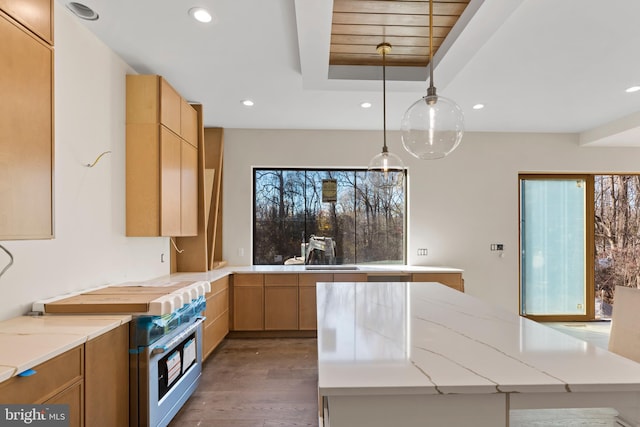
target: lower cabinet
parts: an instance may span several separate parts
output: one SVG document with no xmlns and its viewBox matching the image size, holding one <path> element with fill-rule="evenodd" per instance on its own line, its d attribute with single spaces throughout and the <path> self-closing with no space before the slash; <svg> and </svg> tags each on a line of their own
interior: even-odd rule
<svg viewBox="0 0 640 427">
<path fill-rule="evenodd" d="M 27 403 L 40 404 L 55 399 L 63 400 L 64 392 L 70 387 L 77 383 L 83 383 L 84 375 L 84 344 L 65 352 L 34 367 L 35 375 L 20 377 L 16 376 L 0 383 L 0 401 L 4 404 L 22 404 Z M 62 402 L 72 405 L 76 402 Z"/>
<path fill-rule="evenodd" d="M 203 340 L 203 360 L 207 358 L 220 343 L 229 332 L 229 277 L 226 276 L 211 283 L 211 292 L 206 294 L 206 308 L 204 314 L 206 318 L 204 323 Z"/>
<path fill-rule="evenodd" d="M 264 285 L 265 299 L 264 303 L 265 325 L 265 330 L 298 330 L 298 274 L 269 274 L 264 277 Z"/>
<path fill-rule="evenodd" d="M 90 426 L 92 425 L 91 420 L 87 416 L 86 421 L 83 425 L 85 417 L 83 414 L 83 403 L 84 395 L 83 382 L 80 380 L 75 383 L 45 402 L 45 404 L 65 404 L 69 405 L 69 427 Z M 116 425 L 114 424 L 103 424 L 106 425 Z M 128 406 L 127 408 L 127 415 L 128 413 Z"/>
<path fill-rule="evenodd" d="M 316 284 L 319 282 L 333 282 L 333 273 L 311 273 L 307 274 L 299 274 L 299 295 L 298 306 L 299 310 L 298 314 L 299 318 L 299 330 L 311 330 L 315 331 L 317 328 Z"/>
<path fill-rule="evenodd" d="M 377 281 L 420 282 L 439 282 L 464 293 L 464 281 L 461 273 L 381 273 L 347 272 L 349 273 L 263 273 L 257 274 L 247 273 L 233 274 L 232 299 L 233 312 L 231 330 L 236 331 L 317 331 L 316 284 L 320 282 L 373 282 Z"/>
<path fill-rule="evenodd" d="M 259 331 L 264 330 L 264 274 L 233 274 L 233 330 L 238 331 Z"/>
<path fill-rule="evenodd" d="M 85 407 L 84 413 L 87 427 L 94 425 L 115 426 L 124 426 L 129 424 L 129 325 L 125 324 L 115 329 L 88 341 L 85 345 L 85 379 L 84 383 Z"/>
<path fill-rule="evenodd" d="M 34 367 L 35 375 L 23 377 L 13 377 L 0 384 L 0 404 L 69 404 L 69 426 L 75 427 L 86 426 L 126 426 L 129 422 L 129 359 L 128 355 L 129 327 L 125 324 L 61 354 Z"/>
</svg>

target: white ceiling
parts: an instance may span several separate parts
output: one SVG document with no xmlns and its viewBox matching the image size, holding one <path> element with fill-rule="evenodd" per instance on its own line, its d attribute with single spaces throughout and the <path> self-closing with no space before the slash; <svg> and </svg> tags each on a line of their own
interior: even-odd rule
<svg viewBox="0 0 640 427">
<path fill-rule="evenodd" d="M 98 21 L 81 21 L 138 72 L 163 75 L 186 99 L 203 104 L 205 125 L 229 128 L 382 130 L 382 83 L 376 78 L 368 80 L 327 79 L 332 0 L 79 0 L 101 15 Z M 583 145 L 640 146 L 640 92 L 625 94 L 625 88 L 640 84 L 640 0 L 471 0 L 466 27 L 455 29 L 445 43 L 449 46 L 437 53 L 434 80 L 439 95 L 454 99 L 465 112 L 466 131 L 561 132 L 579 133 Z M 391 80 L 387 80 L 387 129 L 398 129 L 403 112 L 426 92 L 427 82 Z M 194 6 L 207 7 L 216 17 L 211 25 L 193 21 L 187 11 Z M 256 102 L 253 108 L 244 107 L 240 102 L 248 97 Z M 375 105 L 366 111 L 358 105 L 369 100 Z M 477 102 L 487 105 L 483 110 L 471 109 Z"/>
</svg>

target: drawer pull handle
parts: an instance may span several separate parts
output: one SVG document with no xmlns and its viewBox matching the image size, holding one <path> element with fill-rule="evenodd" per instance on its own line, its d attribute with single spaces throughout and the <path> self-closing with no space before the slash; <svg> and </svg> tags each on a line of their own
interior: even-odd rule
<svg viewBox="0 0 640 427">
<path fill-rule="evenodd" d="M 38 372 L 32 369 L 28 369 L 18 374 L 17 375 L 17 376 L 22 377 L 28 377 L 36 374 Z"/>
</svg>

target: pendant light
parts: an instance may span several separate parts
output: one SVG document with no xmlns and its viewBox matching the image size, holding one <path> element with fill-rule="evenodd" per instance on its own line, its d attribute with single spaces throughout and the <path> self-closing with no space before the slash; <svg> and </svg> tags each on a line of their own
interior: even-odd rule
<svg viewBox="0 0 640 427">
<path fill-rule="evenodd" d="M 464 118 L 462 110 L 454 101 L 436 94 L 433 75 L 433 0 L 429 0 L 429 51 L 430 83 L 426 96 L 420 99 L 410 106 L 403 116 L 401 123 L 401 137 L 404 148 L 411 154 L 420 159 L 440 159 L 451 153 L 459 144 L 462 138 L 464 130 Z"/>
<path fill-rule="evenodd" d="M 386 140 L 386 55 L 391 51 L 391 45 L 388 43 L 381 43 L 376 48 L 377 52 L 382 55 L 383 83 L 383 143 L 382 152 L 373 157 L 368 165 L 367 174 L 368 181 L 376 188 L 390 188 L 402 184 L 405 166 L 400 157 L 388 151 Z"/>
</svg>

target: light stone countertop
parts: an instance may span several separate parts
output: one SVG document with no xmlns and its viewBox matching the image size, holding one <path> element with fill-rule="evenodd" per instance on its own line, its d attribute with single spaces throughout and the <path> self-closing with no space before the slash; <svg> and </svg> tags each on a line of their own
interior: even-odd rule
<svg viewBox="0 0 640 427">
<path fill-rule="evenodd" d="M 131 315 L 96 315 L 46 316 L 21 316 L 0 322 L 0 367 L 0 382 L 5 380 L 101 335 L 131 320 Z"/>
<path fill-rule="evenodd" d="M 589 343 L 499 308 L 473 297 L 436 283 L 324 283 L 318 284 L 318 330 L 319 392 L 323 396 L 410 394 L 430 395 L 441 394 L 523 394 L 532 393 L 575 394 L 583 392 L 640 393 L 640 364 Z"/>
<path fill-rule="evenodd" d="M 165 280 L 169 277 L 173 280 L 214 281 L 234 273 L 254 273 L 258 274 L 273 273 L 293 274 L 310 273 L 364 273 L 373 274 L 377 273 L 384 274 L 421 273 L 464 273 L 462 269 L 455 268 L 444 266 L 416 266 L 396 264 L 363 264 L 354 266 L 358 269 L 345 269 L 339 265 L 333 270 L 330 265 L 320 270 L 307 270 L 304 265 L 265 265 L 243 266 L 226 266 L 219 269 L 202 272 L 186 272 L 174 273 L 169 276 L 159 278 L 153 280 Z"/>
</svg>

